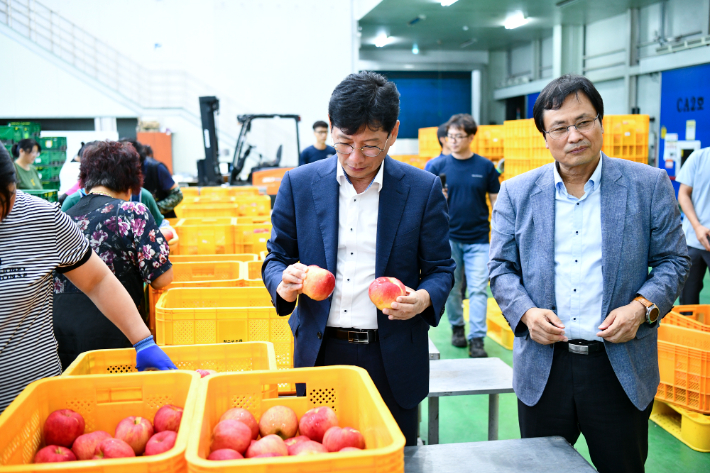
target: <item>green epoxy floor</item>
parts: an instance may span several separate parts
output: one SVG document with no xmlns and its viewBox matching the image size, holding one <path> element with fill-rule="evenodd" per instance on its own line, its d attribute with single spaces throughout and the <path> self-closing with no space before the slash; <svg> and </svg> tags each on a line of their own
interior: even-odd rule
<svg viewBox="0 0 710 473">
<path fill-rule="evenodd" d="M 440 398 L 440 443 L 455 443 L 481 441 L 487 441 L 488 396 L 458 396 Z M 691 449 L 651 421 L 649 421 L 649 454 L 646 466 L 646 473 L 664 473 L 675 471 L 686 473 L 703 472 L 710 472 L 710 453 L 701 453 Z M 499 424 L 499 439 L 515 439 L 520 437 L 517 419 L 517 400 L 514 394 L 501 394 L 499 398 L 500 411 Z M 439 326 L 430 330 L 429 336 L 440 351 L 442 359 L 463 358 L 468 356 L 467 349 L 453 347 L 450 342 L 451 330 L 445 314 Z M 497 357 L 512 366 L 512 351 L 507 350 L 492 340 L 486 338 L 485 347 L 490 357 Z M 421 436 L 427 442 L 427 399 L 422 402 Z M 710 278 L 706 274 L 704 290 L 701 294 L 700 303 L 710 304 Z M 582 435 L 574 447 L 591 463 L 587 446 Z"/>
</svg>

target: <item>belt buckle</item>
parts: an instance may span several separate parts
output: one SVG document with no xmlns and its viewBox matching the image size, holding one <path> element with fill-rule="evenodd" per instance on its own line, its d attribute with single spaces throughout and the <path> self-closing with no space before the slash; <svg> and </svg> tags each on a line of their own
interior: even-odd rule
<svg viewBox="0 0 710 473">
<path fill-rule="evenodd" d="M 568 348 L 569 352 L 571 352 L 577 354 L 588 355 L 589 353 L 589 347 L 586 345 L 577 345 L 569 343 Z"/>
<path fill-rule="evenodd" d="M 364 332 L 348 331 L 348 342 L 350 343 L 363 344 L 368 344 L 369 342 L 369 332 Z M 364 339 L 360 338 L 361 335 L 365 335 Z"/>
</svg>

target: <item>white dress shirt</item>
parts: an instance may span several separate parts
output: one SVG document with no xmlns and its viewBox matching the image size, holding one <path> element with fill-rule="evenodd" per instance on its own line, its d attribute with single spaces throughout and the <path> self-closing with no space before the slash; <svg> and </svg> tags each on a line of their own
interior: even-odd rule
<svg viewBox="0 0 710 473">
<path fill-rule="evenodd" d="M 582 339 L 590 341 L 603 339 L 595 335 L 599 332 L 598 327 L 605 318 L 602 313 L 603 284 L 602 263 L 601 196 L 601 186 L 602 158 L 584 188 L 585 194 L 579 199 L 569 194 L 555 164 L 554 168 L 555 190 L 555 291 L 557 314 L 565 327 L 565 334 L 569 340 Z"/>
<path fill-rule="evenodd" d="M 363 193 L 358 194 L 343 170 L 342 166 L 338 165 L 336 177 L 339 184 L 339 223 L 336 280 L 327 326 L 333 327 L 367 329 L 378 329 L 376 306 L 371 301 L 368 294 L 369 285 L 375 279 L 377 227 L 379 208 L 379 197 L 383 182 L 384 160 L 374 179 Z"/>
</svg>

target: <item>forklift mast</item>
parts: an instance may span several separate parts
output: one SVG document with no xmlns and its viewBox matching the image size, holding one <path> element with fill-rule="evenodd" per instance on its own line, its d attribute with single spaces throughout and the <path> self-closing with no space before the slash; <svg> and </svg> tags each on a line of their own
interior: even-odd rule
<svg viewBox="0 0 710 473">
<path fill-rule="evenodd" d="M 211 186 L 223 184 L 223 179 L 219 168 L 218 153 L 218 144 L 216 132 L 215 117 L 215 112 L 219 111 L 219 99 L 213 96 L 199 97 L 205 156 L 204 160 L 198 160 L 197 164 L 198 170 L 198 183 L 202 186 Z"/>
</svg>

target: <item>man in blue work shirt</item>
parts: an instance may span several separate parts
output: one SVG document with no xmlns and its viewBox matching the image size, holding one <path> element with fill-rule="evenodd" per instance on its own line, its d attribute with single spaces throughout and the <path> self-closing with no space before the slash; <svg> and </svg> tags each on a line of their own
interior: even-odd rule
<svg viewBox="0 0 710 473">
<path fill-rule="evenodd" d="M 299 166 L 307 164 L 321 160 L 333 155 L 335 155 L 335 150 L 333 147 L 326 145 L 326 140 L 328 133 L 328 124 L 324 121 L 316 121 L 313 125 L 314 134 L 316 141 L 315 145 L 310 146 L 302 151 L 299 160 Z"/>
<path fill-rule="evenodd" d="M 440 144 L 441 150 L 440 155 L 437 156 L 429 160 L 425 165 L 425 170 L 431 172 L 431 168 L 434 164 L 434 163 L 447 155 L 451 154 L 451 151 L 446 140 L 447 130 L 447 122 L 438 127 L 437 132 L 437 139 Z"/>
<path fill-rule="evenodd" d="M 487 357 L 483 342 L 487 331 L 486 317 L 487 300 L 489 237 L 490 228 L 486 194 L 490 196 L 491 206 L 495 203 L 500 186 L 498 173 L 491 161 L 471 151 L 471 144 L 477 130 L 477 124 L 470 114 L 456 114 L 447 123 L 447 143 L 453 153 L 433 161 L 429 170 L 436 175 L 446 174 L 446 187 L 444 191 L 447 196 L 450 220 L 450 243 L 453 258 L 456 263 L 455 283 L 446 303 L 446 312 L 452 327 L 452 346 L 467 347 L 463 315 L 462 286 L 465 279 L 469 295 L 469 328 L 468 343 L 470 357 Z"/>
</svg>

